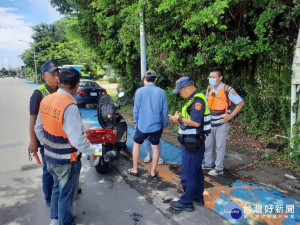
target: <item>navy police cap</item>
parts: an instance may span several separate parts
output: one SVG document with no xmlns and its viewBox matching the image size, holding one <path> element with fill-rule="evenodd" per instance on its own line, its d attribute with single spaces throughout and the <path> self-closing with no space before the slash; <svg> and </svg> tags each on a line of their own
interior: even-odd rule
<svg viewBox="0 0 300 225">
<path fill-rule="evenodd" d="M 43 72 L 47 72 L 51 73 L 56 70 L 59 69 L 56 62 L 54 61 L 49 61 L 45 62 L 41 67 L 41 71 L 43 75 L 45 73 Z"/>
<path fill-rule="evenodd" d="M 188 76 L 184 76 L 182 77 L 176 81 L 176 89 L 171 92 L 174 94 L 178 94 L 182 88 L 195 84 L 194 83 Z"/>
</svg>

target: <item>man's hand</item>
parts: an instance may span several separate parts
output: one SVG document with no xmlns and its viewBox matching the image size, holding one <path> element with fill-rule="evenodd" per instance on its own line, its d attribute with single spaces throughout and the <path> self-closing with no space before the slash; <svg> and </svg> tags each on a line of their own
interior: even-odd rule
<svg viewBox="0 0 300 225">
<path fill-rule="evenodd" d="M 232 118 L 232 116 L 230 114 L 226 113 L 222 121 L 221 120 L 222 124 L 223 124 L 231 120 Z"/>
<path fill-rule="evenodd" d="M 38 150 L 38 146 L 37 141 L 31 141 L 29 144 L 28 149 L 30 152 L 31 153 L 35 154 Z"/>
<path fill-rule="evenodd" d="M 178 121 L 178 119 L 180 116 L 181 115 L 179 111 L 176 111 L 174 115 L 169 118 L 172 122 L 177 123 Z"/>
</svg>

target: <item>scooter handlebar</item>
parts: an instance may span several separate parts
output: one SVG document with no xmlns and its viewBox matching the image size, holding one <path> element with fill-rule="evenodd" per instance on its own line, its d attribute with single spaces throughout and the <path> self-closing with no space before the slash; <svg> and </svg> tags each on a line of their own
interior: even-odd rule
<svg viewBox="0 0 300 225">
<path fill-rule="evenodd" d="M 116 109 L 120 109 L 120 103 L 118 102 L 116 103 L 114 103 L 114 105 Z"/>
</svg>

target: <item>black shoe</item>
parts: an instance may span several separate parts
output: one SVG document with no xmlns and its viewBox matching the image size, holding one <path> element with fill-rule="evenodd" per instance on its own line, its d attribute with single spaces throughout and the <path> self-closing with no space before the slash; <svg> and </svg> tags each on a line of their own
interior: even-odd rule
<svg viewBox="0 0 300 225">
<path fill-rule="evenodd" d="M 51 205 L 51 200 L 46 200 L 46 206 L 50 207 Z"/>
<path fill-rule="evenodd" d="M 175 209 L 173 210 L 182 211 L 186 211 L 190 212 L 194 211 L 194 207 L 193 204 L 182 204 L 178 202 L 180 201 L 171 201 L 170 204 L 171 208 Z"/>
<path fill-rule="evenodd" d="M 203 199 L 199 198 L 196 199 L 195 198 L 193 202 L 200 206 L 204 206 L 205 203 L 204 203 Z"/>
</svg>

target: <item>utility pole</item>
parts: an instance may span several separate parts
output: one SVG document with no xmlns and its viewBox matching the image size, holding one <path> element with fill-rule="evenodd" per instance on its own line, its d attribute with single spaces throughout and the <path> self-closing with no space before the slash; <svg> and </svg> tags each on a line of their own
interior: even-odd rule
<svg viewBox="0 0 300 225">
<path fill-rule="evenodd" d="M 141 60 L 141 79 L 142 79 L 147 69 L 146 58 L 146 40 L 145 29 L 144 22 L 145 24 L 144 15 L 144 7 L 143 5 L 140 11 L 140 42 Z"/>
<path fill-rule="evenodd" d="M 27 70 L 26 72 L 27 68 L 26 70 L 26 65 L 24 66 L 25 68 L 25 79 L 27 76 Z"/>
<path fill-rule="evenodd" d="M 17 40 L 23 42 L 24 42 L 30 45 L 31 48 L 33 49 L 34 57 L 35 73 L 35 80 L 37 87 L 38 85 L 38 76 L 37 71 L 36 60 L 36 56 L 34 44 L 32 42 L 28 42 L 23 40 Z"/>
<path fill-rule="evenodd" d="M 290 126 L 291 138 L 294 138 L 293 129 L 296 123 L 300 118 L 300 104 L 299 100 L 300 84 L 300 28 L 298 34 L 298 35 L 295 52 L 293 60 L 292 71 L 291 92 L 291 122 Z M 291 147 L 297 147 L 299 151 L 300 150 L 299 146 L 293 146 L 292 141 L 290 142 Z M 297 135 L 299 135 L 298 133 L 297 131 Z"/>
<path fill-rule="evenodd" d="M 34 57 L 35 70 L 35 74 L 36 76 L 35 77 L 37 87 L 38 85 L 38 76 L 37 72 L 36 57 L 35 48 L 32 42 L 31 44 L 32 49 L 33 47 Z"/>
</svg>

